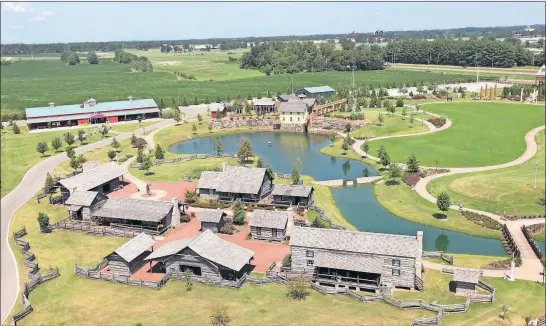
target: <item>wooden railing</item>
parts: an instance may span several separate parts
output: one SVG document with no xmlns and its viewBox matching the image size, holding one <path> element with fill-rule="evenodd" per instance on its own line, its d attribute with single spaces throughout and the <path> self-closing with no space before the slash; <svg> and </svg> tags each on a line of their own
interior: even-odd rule
<svg viewBox="0 0 546 326">
<path fill-rule="evenodd" d="M 502 224 L 501 229 L 502 236 L 504 240 L 503 239 L 503 244 L 508 254 L 519 261 L 521 257 L 520 251 L 506 225 L 507 224 Z"/>
<path fill-rule="evenodd" d="M 55 223 L 50 226 L 51 230 L 58 229 L 66 230 L 76 232 L 85 232 L 89 235 L 102 236 L 109 235 L 114 236 L 129 237 L 133 237 L 143 232 L 148 234 L 157 235 L 161 233 L 160 231 L 156 231 L 144 228 L 128 227 L 120 225 L 102 226 L 97 225 L 91 222 L 81 221 L 76 221 L 68 218 Z"/>
<path fill-rule="evenodd" d="M 158 290 L 170 279 L 170 275 L 167 273 L 160 281 L 136 280 L 130 279 L 129 275 L 116 275 L 115 273 L 105 272 L 102 271 L 106 265 L 104 260 L 103 260 L 91 269 L 79 267 L 78 265 L 74 265 L 74 274 L 84 276 L 91 279 L 96 279 L 103 280 L 115 283 L 125 284 L 130 285 L 143 287 L 147 287 Z"/>
<path fill-rule="evenodd" d="M 524 225 L 521 228 L 521 229 L 528 242 L 532 248 L 536 256 L 541 260 L 543 260 L 545 256 L 541 249 L 537 244 L 535 240 L 530 233 L 528 228 Z"/>
<path fill-rule="evenodd" d="M 453 265 L 453 256 L 446 255 L 441 251 L 423 251 L 423 255 L 421 255 L 425 258 L 438 258 L 443 260 L 448 263 L 448 264 Z"/>
</svg>

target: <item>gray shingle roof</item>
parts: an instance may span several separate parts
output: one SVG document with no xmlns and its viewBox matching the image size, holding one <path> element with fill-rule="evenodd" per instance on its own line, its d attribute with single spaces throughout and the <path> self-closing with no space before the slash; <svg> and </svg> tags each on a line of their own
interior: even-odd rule
<svg viewBox="0 0 546 326">
<path fill-rule="evenodd" d="M 188 247 L 200 256 L 214 263 L 226 267 L 235 271 L 239 271 L 251 260 L 255 253 L 250 250 L 222 239 L 209 230 L 206 230 L 197 237 L 178 240 L 166 243 L 153 253 L 144 259 L 150 260 L 162 257 L 173 255 Z"/>
<path fill-rule="evenodd" d="M 59 183 L 71 191 L 73 190 L 86 191 L 92 189 L 119 177 L 126 173 L 126 172 L 121 166 L 114 162 L 108 162 L 110 163 L 103 164 L 99 166 L 72 177 L 58 181 Z"/>
<path fill-rule="evenodd" d="M 125 219 L 141 221 L 158 222 L 166 216 L 171 213 L 171 209 L 173 208 L 173 204 L 169 201 L 122 198 L 109 198 L 101 208 L 93 213 L 93 216 L 114 218 L 119 219 Z"/>
<path fill-rule="evenodd" d="M 367 257 L 363 257 L 362 255 L 358 255 L 346 253 L 342 253 L 327 251 L 320 252 L 315 252 L 314 257 L 314 266 L 323 267 L 370 273 L 381 273 L 383 268 L 383 258 L 371 256 Z"/>
<path fill-rule="evenodd" d="M 310 93 L 317 93 L 330 92 L 334 92 L 336 91 L 332 88 L 328 86 L 318 86 L 314 87 L 309 87 L 303 88 Z"/>
<path fill-rule="evenodd" d="M 253 105 L 258 106 L 271 106 L 275 105 L 275 101 L 271 99 L 257 99 L 252 101 Z"/>
<path fill-rule="evenodd" d="M 272 193 L 273 196 L 281 196 L 304 197 L 308 197 L 310 194 L 313 188 L 312 186 L 296 185 L 283 185 L 279 184 L 274 186 Z"/>
<path fill-rule="evenodd" d="M 120 247 L 113 251 L 129 263 L 141 254 L 147 250 L 152 247 L 155 242 L 152 237 L 144 233 L 141 233 L 135 237 L 124 244 Z"/>
<path fill-rule="evenodd" d="M 305 102 L 298 100 L 297 101 L 281 102 L 279 108 L 278 112 L 287 112 L 302 113 L 308 110 L 308 106 Z"/>
<path fill-rule="evenodd" d="M 199 218 L 200 222 L 219 223 L 222 217 L 225 213 L 222 211 L 218 209 L 204 209 L 199 213 Z"/>
<path fill-rule="evenodd" d="M 283 94 L 279 96 L 279 98 L 285 101 L 298 101 L 299 99 L 298 97 L 292 94 Z"/>
<path fill-rule="evenodd" d="M 203 171 L 200 176 L 197 188 L 204 189 L 215 189 L 218 184 L 219 180 L 223 174 L 222 172 L 208 171 Z"/>
<path fill-rule="evenodd" d="M 280 211 L 258 210 L 254 210 L 250 224 L 251 227 L 269 228 L 280 229 L 284 229 L 286 226 L 290 212 L 286 211 Z"/>
<path fill-rule="evenodd" d="M 482 275 L 482 271 L 481 270 L 471 269 L 454 269 L 453 280 L 453 281 L 460 282 L 465 282 L 477 284 L 479 280 L 481 280 Z"/>
<path fill-rule="evenodd" d="M 94 191 L 74 191 L 66 201 L 65 204 L 68 205 L 77 205 L 89 207 L 98 195 L 98 192 Z"/>
<path fill-rule="evenodd" d="M 352 231 L 303 227 L 294 227 L 291 234 L 290 245 L 303 247 L 329 249 L 350 252 L 376 254 L 415 258 L 418 254 L 418 242 L 416 237 L 412 236 Z"/>
</svg>

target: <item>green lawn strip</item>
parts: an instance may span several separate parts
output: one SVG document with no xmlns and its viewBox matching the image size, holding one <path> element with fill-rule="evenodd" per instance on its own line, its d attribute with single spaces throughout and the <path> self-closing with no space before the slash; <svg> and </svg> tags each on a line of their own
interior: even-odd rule
<svg viewBox="0 0 546 326">
<path fill-rule="evenodd" d="M 541 232 L 539 232 L 532 235 L 533 238 L 537 241 L 545 242 L 546 240 L 546 233 L 544 230 Z"/>
<path fill-rule="evenodd" d="M 69 130 L 55 130 L 37 133 L 29 133 L 26 127 L 20 126 L 21 134 L 14 134 L 11 128 L 7 128 L 2 131 L 1 142 L 1 196 L 3 197 L 19 184 L 26 172 L 37 163 L 50 156 L 56 154 L 51 146 L 51 141 L 56 137 L 62 138 L 62 147 L 57 151 L 61 152 L 65 150 L 66 144 L 63 139 L 63 134 L 69 132 L 76 136 L 79 129 Z M 102 135 L 98 133 L 91 135 L 90 128 L 86 128 L 88 138 L 83 145 L 101 140 Z M 44 141 L 48 144 L 49 150 L 43 156 L 36 151 L 36 146 L 40 141 Z M 71 146 L 76 147 L 80 146 L 80 142 L 78 141 Z M 111 135 L 106 136 L 111 138 Z"/>
<path fill-rule="evenodd" d="M 373 136 L 377 137 L 389 135 L 411 134 L 414 133 L 423 132 L 429 130 L 426 124 L 422 126 L 420 121 L 415 120 L 412 127 L 409 116 L 412 110 L 408 109 L 408 114 L 406 118 L 396 115 L 390 116 L 386 113 L 382 113 L 384 120 L 380 126 L 378 119 L 379 112 L 364 112 L 366 119 L 372 120 L 372 123 L 356 130 L 351 132 L 350 135 L 354 137 L 368 137 Z M 421 118 L 421 114 L 416 114 L 415 118 Z M 397 113 L 401 114 L 401 109 L 398 107 Z M 425 119 L 428 119 L 428 115 L 425 115 Z"/>
<path fill-rule="evenodd" d="M 146 176 L 146 172 L 147 171 L 133 168 L 130 169 L 131 174 L 142 180 L 151 181 L 164 181 L 168 182 L 179 181 L 186 175 L 199 176 L 201 171 L 211 171 L 220 167 L 222 163 L 227 162 L 229 165 L 234 166 L 238 165 L 236 158 L 210 158 L 208 159 L 200 159 L 171 163 L 167 163 L 159 165 L 154 165 L 150 170 L 150 174 Z"/>
<path fill-rule="evenodd" d="M 381 140 L 370 142 L 370 148 L 373 154 L 382 144 L 392 160 L 403 162 L 413 151 L 422 165 L 433 166 L 437 160 L 442 167 L 471 167 L 484 166 L 505 163 L 513 160 L 522 155 L 525 149 L 524 135 L 533 128 L 544 124 L 545 107 L 529 105 L 485 102 L 481 103 L 474 102 L 470 103 L 448 103 L 427 105 L 424 109 L 430 112 L 445 115 L 454 123 L 451 127 L 441 132 L 420 136 Z"/>
<path fill-rule="evenodd" d="M 461 202 L 466 206 L 502 215 L 505 211 L 513 215 L 523 216 L 530 215 L 544 215 L 544 207 L 537 203 L 538 199 L 544 196 L 545 186 L 545 159 L 544 147 L 545 141 L 544 130 L 535 137 L 540 150 L 527 163 L 507 168 L 489 171 L 448 176 L 432 180 L 427 186 L 427 190 L 436 197 L 442 192 L 447 192 L 455 203 Z M 537 188 L 534 188 L 535 168 L 537 168 Z"/>
<path fill-rule="evenodd" d="M 159 121 L 143 121 L 140 123 L 136 122 L 132 123 L 121 124 L 117 125 L 113 124 L 111 129 L 110 131 L 118 132 L 119 133 L 123 133 L 132 131 L 158 123 Z"/>
<path fill-rule="evenodd" d="M 393 297 L 400 300 L 412 300 L 421 299 L 428 302 L 436 302 L 439 304 L 445 304 L 464 303 L 467 298 L 460 296 L 456 296 L 455 293 L 449 291 L 449 283 L 453 277 L 453 275 L 447 274 L 443 274 L 439 271 L 427 269 L 423 275 L 423 279 L 425 287 L 424 291 L 416 291 L 398 290 L 394 292 Z"/>
<path fill-rule="evenodd" d="M 507 259 L 507 257 L 501 256 L 492 256 L 476 255 L 460 254 L 456 254 L 446 253 L 449 255 L 454 257 L 454 262 L 453 266 L 472 268 L 479 269 L 488 264 L 494 262 L 501 261 Z M 424 260 L 440 264 L 449 265 L 448 263 L 441 259 L 437 258 L 424 258 Z"/>
<path fill-rule="evenodd" d="M 436 205 L 427 201 L 421 197 L 407 185 L 400 181 L 399 185 L 388 185 L 384 182 L 374 186 L 374 193 L 380 205 L 396 216 L 418 223 L 434 227 L 486 238 L 498 239 L 501 232 L 481 227 L 466 219 L 457 211 L 453 210 L 446 211 L 447 219 L 438 219 L 432 214 L 439 214 L 440 212 Z"/>
</svg>

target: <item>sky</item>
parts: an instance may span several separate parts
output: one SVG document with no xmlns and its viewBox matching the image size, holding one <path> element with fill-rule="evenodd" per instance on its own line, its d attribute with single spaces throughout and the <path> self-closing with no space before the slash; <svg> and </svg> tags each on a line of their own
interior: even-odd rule
<svg viewBox="0 0 546 326">
<path fill-rule="evenodd" d="M 154 3 L 150 2 L 25 2 L 1 2 L 1 43 L 29 43 L 84 42 L 143 40 L 172 40 L 214 38 L 230 38 L 256 36 L 272 36 L 326 34 L 348 34 L 352 32 L 372 32 L 378 29 L 386 31 L 401 30 L 413 30 L 541 24 L 545 24 L 545 2 L 505 2 L 501 3 L 441 2 L 399 3 L 361 2 L 355 3 L 313 2 L 283 3 L 265 2 L 233 2 L 229 3 L 167 2 Z"/>
</svg>

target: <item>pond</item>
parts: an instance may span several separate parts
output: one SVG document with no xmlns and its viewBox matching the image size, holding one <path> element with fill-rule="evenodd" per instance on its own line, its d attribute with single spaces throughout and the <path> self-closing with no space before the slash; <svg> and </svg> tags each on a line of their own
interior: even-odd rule
<svg viewBox="0 0 546 326">
<path fill-rule="evenodd" d="M 377 202 L 373 193 L 373 185 L 362 185 L 357 187 L 345 187 L 331 188 L 335 202 L 346 219 L 360 231 L 414 235 L 420 230 L 424 232 L 423 241 L 424 250 L 441 250 L 446 252 L 500 256 L 506 255 L 500 240 L 487 239 L 426 226 L 408 221 L 392 215 Z M 358 161 L 330 157 L 317 151 L 322 147 L 330 145 L 329 137 L 323 135 L 295 133 L 259 132 L 229 135 L 220 137 L 225 153 L 235 153 L 237 146 L 242 139 L 246 137 L 252 142 L 255 154 L 263 158 L 266 166 L 271 165 L 274 171 L 282 173 L 290 173 L 297 158 L 301 159 L 301 174 L 312 176 L 315 180 L 350 179 L 363 176 L 363 170 L 368 167 L 369 175 L 378 175 L 374 169 Z M 168 150 L 175 153 L 197 154 L 208 153 L 213 153 L 212 137 L 196 139 L 171 145 Z"/>
</svg>

